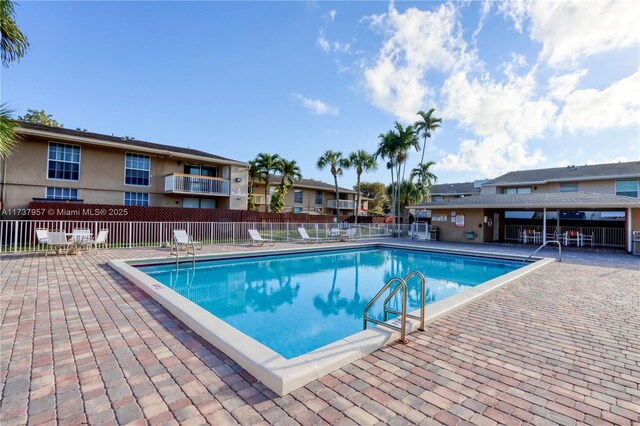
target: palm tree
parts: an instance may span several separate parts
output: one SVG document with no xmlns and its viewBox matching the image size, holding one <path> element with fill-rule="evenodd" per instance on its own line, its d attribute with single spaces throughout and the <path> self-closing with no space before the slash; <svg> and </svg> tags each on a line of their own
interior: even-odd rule
<svg viewBox="0 0 640 426">
<path fill-rule="evenodd" d="M 14 19 L 14 3 L 10 0 L 0 0 L 0 55 L 2 64 L 5 68 L 12 62 L 17 61 L 24 56 L 29 46 L 29 43 L 25 35 L 21 32 Z M 7 158 L 20 141 L 19 136 L 16 131 L 17 127 L 11 117 L 13 112 L 5 103 L 0 106 L 0 158 Z"/>
<path fill-rule="evenodd" d="M 349 154 L 348 160 L 351 167 L 356 169 L 357 177 L 357 188 L 355 212 L 355 224 L 358 220 L 358 216 L 361 204 L 361 194 L 360 192 L 361 176 L 364 171 L 372 171 L 377 169 L 377 165 L 375 157 L 363 150 L 358 150 Z"/>
<path fill-rule="evenodd" d="M 424 139 L 420 164 L 424 164 L 424 157 L 426 148 L 426 144 L 427 138 L 430 138 L 433 131 L 440 127 L 440 123 L 442 122 L 442 118 L 433 117 L 433 113 L 435 112 L 435 108 L 431 108 L 425 113 L 424 111 L 420 111 L 416 114 L 421 117 L 421 120 L 416 121 L 413 125 L 418 136 L 422 135 Z"/>
<path fill-rule="evenodd" d="M 269 204 L 267 201 L 270 188 L 270 180 L 273 172 L 277 171 L 277 167 L 281 157 L 277 154 L 259 153 L 254 161 L 259 174 L 260 174 L 265 185 L 265 212 L 269 212 Z"/>
<path fill-rule="evenodd" d="M 437 182 L 438 178 L 435 174 L 430 171 L 430 167 L 435 165 L 435 161 L 428 161 L 430 162 L 418 164 L 418 166 L 411 170 L 410 179 L 417 178 L 417 184 L 423 186 L 426 194 L 425 196 L 429 195 L 430 188 Z"/>
<path fill-rule="evenodd" d="M 318 159 L 316 165 L 319 170 L 322 170 L 329 166 L 334 179 L 336 199 L 336 216 L 339 220 L 339 190 L 337 177 L 343 175 L 343 169 L 349 169 L 349 163 L 347 159 L 343 157 L 343 153 L 328 150 Z"/>
<path fill-rule="evenodd" d="M 296 160 L 291 160 L 291 161 L 281 158 L 277 166 L 277 171 L 282 175 L 281 184 L 282 188 L 288 188 L 292 186 L 294 182 L 298 181 L 302 179 L 302 175 L 301 168 L 297 164 Z"/>
<path fill-rule="evenodd" d="M 11 118 L 13 111 L 7 107 L 5 103 L 0 106 L 0 158 L 7 158 L 17 146 L 20 141 L 20 135 L 16 132 L 17 127 L 16 123 Z"/>
<path fill-rule="evenodd" d="M 417 152 L 420 149 L 419 142 L 413 127 L 409 125 L 405 127 L 397 121 L 395 123 L 395 129 L 379 136 L 382 139 L 377 150 L 376 155 L 388 160 L 387 167 L 392 170 L 392 199 L 394 203 L 395 217 L 397 217 L 398 231 L 399 229 L 399 216 L 401 211 L 400 196 L 400 182 L 404 181 L 406 165 L 409 149 L 414 148 Z M 395 170 L 395 180 L 393 176 Z"/>
<path fill-rule="evenodd" d="M 13 1 L 9 0 L 0 0 L 0 28 L 1 38 L 0 43 L 1 59 L 3 66 L 7 67 L 11 62 L 18 61 L 24 56 L 29 46 L 29 43 L 26 36 L 21 32 L 14 19 L 15 14 Z"/>
</svg>

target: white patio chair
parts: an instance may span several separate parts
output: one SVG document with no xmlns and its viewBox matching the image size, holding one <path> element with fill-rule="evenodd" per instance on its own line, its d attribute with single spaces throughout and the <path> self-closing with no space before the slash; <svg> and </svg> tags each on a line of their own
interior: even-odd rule
<svg viewBox="0 0 640 426">
<path fill-rule="evenodd" d="M 75 248 L 75 242 L 73 239 L 69 240 L 67 238 L 67 234 L 63 231 L 53 231 L 49 233 L 48 232 L 47 249 L 44 257 L 48 256 L 49 250 L 55 250 L 57 255 L 63 250 L 65 251 L 65 255 L 68 255 L 68 253 L 71 249 Z"/>
<path fill-rule="evenodd" d="M 329 239 L 338 241 L 341 237 L 341 233 L 339 228 L 331 228 L 330 230 Z"/>
<path fill-rule="evenodd" d="M 567 246 L 574 242 L 576 243 L 576 247 L 580 245 L 581 236 L 579 232 L 575 231 L 566 231 L 563 236 L 563 241 L 565 246 Z"/>
<path fill-rule="evenodd" d="M 275 245 L 275 241 L 268 239 L 263 238 L 260 234 L 256 229 L 249 229 L 248 232 L 252 240 L 251 243 L 252 246 L 262 246 L 266 243 L 267 243 L 271 246 Z"/>
<path fill-rule="evenodd" d="M 319 240 L 310 237 L 304 227 L 298 227 L 297 229 L 301 237 L 300 242 L 309 243 L 314 243 L 318 241 Z"/>
<path fill-rule="evenodd" d="M 179 250 L 186 250 L 188 254 L 193 254 L 196 252 L 190 253 L 189 250 L 190 248 L 200 250 L 202 247 L 202 243 L 198 241 L 194 241 L 191 236 L 187 234 L 186 230 L 173 230 L 173 243 L 170 250 L 170 255 L 178 254 Z"/>
<path fill-rule="evenodd" d="M 90 238 L 83 242 L 90 248 L 93 248 L 97 250 L 101 244 L 105 250 L 108 250 L 106 242 L 109 230 L 107 229 L 101 229 L 95 239 Z"/>
<path fill-rule="evenodd" d="M 75 244 L 77 250 L 83 249 L 87 250 L 91 247 L 92 243 L 90 242 L 92 239 L 92 232 L 88 229 L 73 229 L 72 234 L 72 239 Z"/>
<path fill-rule="evenodd" d="M 581 237 L 581 244 L 583 247 L 587 241 L 590 245 L 590 247 L 594 247 L 595 245 L 595 232 L 590 233 L 592 234 L 582 234 Z"/>
<path fill-rule="evenodd" d="M 353 227 L 346 230 L 345 237 L 347 241 L 355 241 L 356 239 L 357 228 Z"/>
<path fill-rule="evenodd" d="M 36 237 L 38 245 L 42 246 L 46 246 L 48 243 L 48 229 L 46 228 L 37 228 L 36 231 Z"/>
</svg>

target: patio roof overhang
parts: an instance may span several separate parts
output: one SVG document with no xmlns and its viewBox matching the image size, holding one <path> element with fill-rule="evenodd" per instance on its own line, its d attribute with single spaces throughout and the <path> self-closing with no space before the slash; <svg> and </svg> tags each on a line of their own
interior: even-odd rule
<svg viewBox="0 0 640 426">
<path fill-rule="evenodd" d="M 640 198 L 627 197 L 608 194 L 584 192 L 567 192 L 565 193 L 538 193 L 516 194 L 498 194 L 476 195 L 460 198 L 437 201 L 417 205 L 409 206 L 410 209 L 419 210 L 433 210 L 454 208 L 459 209 L 473 209 L 482 208 L 527 210 L 538 209 L 597 209 L 617 209 L 640 208 Z"/>
</svg>

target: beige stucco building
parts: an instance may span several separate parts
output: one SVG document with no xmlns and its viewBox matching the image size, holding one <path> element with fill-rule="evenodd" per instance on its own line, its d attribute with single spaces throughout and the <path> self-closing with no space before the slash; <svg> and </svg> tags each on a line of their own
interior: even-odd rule
<svg viewBox="0 0 640 426">
<path fill-rule="evenodd" d="M 93 204 L 240 209 L 247 209 L 247 163 L 196 150 L 141 141 L 131 138 L 113 136 L 26 123 L 21 123 L 19 131 L 23 139 L 18 148 L 10 157 L 0 163 L 0 190 L 5 218 L 23 216 L 21 209 L 25 209 L 32 200 L 55 200 Z"/>
<path fill-rule="evenodd" d="M 355 214 L 356 210 L 356 192 L 350 189 L 339 187 L 339 198 L 336 203 L 335 189 L 334 185 L 312 179 L 302 179 L 294 183 L 285 196 L 285 207 L 283 212 L 302 213 L 314 214 L 345 215 Z M 265 200 L 264 192 L 265 188 L 264 184 L 255 184 L 253 191 L 255 203 L 259 211 L 264 211 L 265 202 L 269 202 L 269 196 Z M 361 196 L 361 205 L 357 214 L 362 215 L 366 214 L 368 209 L 368 198 Z M 280 176 L 275 176 L 272 180 L 271 191 L 275 190 L 275 185 L 280 183 Z"/>
<path fill-rule="evenodd" d="M 479 194 L 456 197 L 446 197 L 411 207 L 416 212 L 425 212 L 432 226 L 438 227 L 440 240 L 464 242 L 484 242 L 511 241 L 542 243 L 551 240 L 565 241 L 564 237 L 574 233 L 583 235 L 577 245 L 589 245 L 624 248 L 631 252 L 633 231 L 640 231 L 640 161 L 631 162 L 520 171 L 511 172 L 483 183 Z"/>
</svg>

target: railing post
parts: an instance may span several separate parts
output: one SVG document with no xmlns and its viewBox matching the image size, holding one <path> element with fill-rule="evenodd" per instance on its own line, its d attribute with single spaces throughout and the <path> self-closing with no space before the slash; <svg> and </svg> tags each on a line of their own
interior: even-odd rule
<svg viewBox="0 0 640 426">
<path fill-rule="evenodd" d="M 129 244 L 129 248 L 132 248 L 132 232 L 133 222 L 129 222 L 129 230 L 128 234 Z"/>
<path fill-rule="evenodd" d="M 18 230 L 19 224 L 17 220 L 15 221 L 14 222 L 15 226 L 14 227 L 14 254 L 17 254 L 18 250 L 17 251 L 18 235 Z"/>
<path fill-rule="evenodd" d="M 286 226 L 286 232 L 287 240 L 285 241 L 289 242 L 289 224 L 287 221 Z"/>
</svg>

